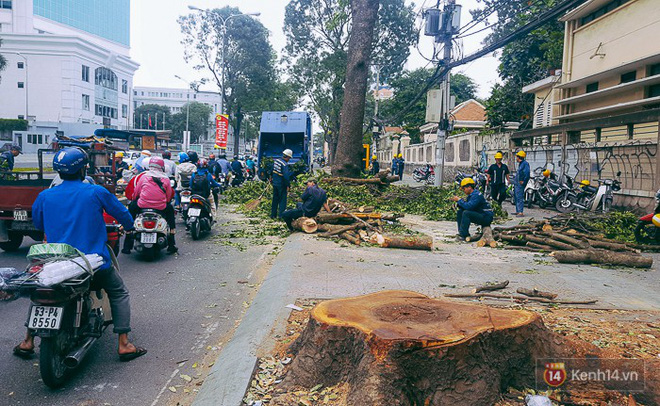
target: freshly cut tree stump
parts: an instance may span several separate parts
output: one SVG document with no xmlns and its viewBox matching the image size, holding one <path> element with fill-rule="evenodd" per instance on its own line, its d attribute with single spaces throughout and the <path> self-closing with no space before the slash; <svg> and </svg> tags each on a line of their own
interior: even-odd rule
<svg viewBox="0 0 660 406">
<path fill-rule="evenodd" d="M 651 268 L 653 262 L 652 258 L 630 253 L 616 252 L 598 249 L 586 249 L 582 250 L 576 250 L 555 252 L 554 255 L 558 262 L 576 264 L 580 263 L 591 264 L 601 264 L 617 266 L 623 266 L 643 268 Z"/>
<path fill-rule="evenodd" d="M 371 236 L 371 242 L 385 248 L 399 248 L 406 249 L 425 250 L 432 251 L 433 241 L 432 237 L 423 235 L 421 236 L 408 236 L 388 235 L 377 233 Z"/>
<path fill-rule="evenodd" d="M 535 387 L 535 358 L 570 353 L 563 340 L 545 328 L 540 317 L 532 312 L 500 309 L 435 299 L 411 291 L 384 291 L 359 297 L 322 302 L 312 310 L 308 325 L 291 349 L 295 357 L 283 383 L 284 388 L 330 386 L 340 383 L 349 383 L 346 405 L 492 405 L 499 399 L 500 391 L 512 387 Z"/>
<path fill-rule="evenodd" d="M 483 232 L 481 238 L 477 243 L 478 248 L 479 247 L 483 247 L 488 246 L 492 248 L 496 248 L 497 247 L 497 243 L 494 238 L 493 235 L 492 228 L 488 226 L 483 228 Z"/>
<path fill-rule="evenodd" d="M 313 218 L 302 217 L 294 220 L 291 224 L 293 228 L 299 231 L 302 231 L 308 234 L 316 233 L 318 226 L 316 222 Z"/>
</svg>

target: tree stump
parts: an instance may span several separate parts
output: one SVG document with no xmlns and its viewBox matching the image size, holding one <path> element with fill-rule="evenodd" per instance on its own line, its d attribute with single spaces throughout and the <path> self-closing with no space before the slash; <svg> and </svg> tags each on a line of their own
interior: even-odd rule
<svg viewBox="0 0 660 406">
<path fill-rule="evenodd" d="M 350 387 L 346 403 L 350 405 L 489 405 L 496 403 L 502 390 L 512 387 L 535 387 L 535 359 L 557 353 L 561 341 L 545 328 L 540 317 L 532 312 L 500 309 L 435 299 L 411 291 L 384 291 L 359 297 L 322 302 L 313 309 L 307 326 L 291 350 L 295 357 L 283 384 L 288 387 L 300 386 L 310 388 L 320 384 L 328 386 L 346 382 Z"/>
<path fill-rule="evenodd" d="M 313 218 L 302 217 L 292 221 L 291 226 L 298 231 L 302 231 L 308 234 L 316 233 L 318 226 L 316 222 Z"/>
<path fill-rule="evenodd" d="M 497 247 L 497 243 L 494 238 L 493 235 L 492 229 L 489 225 L 488 227 L 483 227 L 481 239 L 477 242 L 477 246 L 480 247 L 488 246 L 492 248 L 496 248 Z"/>
</svg>

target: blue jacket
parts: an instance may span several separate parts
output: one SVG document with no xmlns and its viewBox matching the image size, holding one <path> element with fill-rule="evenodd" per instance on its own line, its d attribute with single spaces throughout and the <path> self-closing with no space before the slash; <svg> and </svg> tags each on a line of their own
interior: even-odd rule
<svg viewBox="0 0 660 406">
<path fill-rule="evenodd" d="M 474 189 L 472 193 L 464 198 L 459 200 L 457 204 L 460 209 L 468 211 L 474 211 L 478 213 L 491 216 L 491 221 L 494 214 L 490 205 L 486 200 L 479 190 Z"/>
<path fill-rule="evenodd" d="M 195 176 L 206 176 L 207 179 L 209 183 L 212 187 L 221 187 L 221 185 L 214 180 L 212 174 L 205 168 L 199 168 L 196 172 L 191 175 L 190 182 L 190 188 L 192 189 L 194 181 Z"/>
<path fill-rule="evenodd" d="M 523 181 L 522 186 L 525 187 L 530 178 L 530 167 L 529 163 L 525 160 L 524 160 L 519 163 L 518 169 L 516 175 L 516 181 L 518 182 Z"/>
<path fill-rule="evenodd" d="M 44 232 L 49 243 L 66 243 L 76 248 L 85 254 L 100 254 L 106 262 L 102 268 L 107 270 L 111 265 L 110 255 L 106 245 L 107 241 L 107 234 L 103 214 L 103 210 L 116 219 L 125 229 L 130 230 L 134 229 L 133 219 L 126 208 L 109 192 L 101 186 L 88 184 L 78 181 L 70 181 L 64 180 L 61 185 L 41 192 L 32 206 L 32 214 L 35 227 Z"/>
<path fill-rule="evenodd" d="M 0 155 L 0 170 L 4 170 L 13 171 L 14 165 L 14 156 L 11 151 L 6 151 L 1 154 Z"/>
<path fill-rule="evenodd" d="M 282 158 L 274 159 L 273 169 L 272 182 L 273 186 L 278 187 L 288 187 L 290 184 L 291 171 L 288 164 Z"/>
<path fill-rule="evenodd" d="M 217 163 L 220 167 L 223 174 L 228 175 L 231 170 L 231 165 L 228 160 L 224 159 L 219 159 L 217 162 Z"/>
</svg>

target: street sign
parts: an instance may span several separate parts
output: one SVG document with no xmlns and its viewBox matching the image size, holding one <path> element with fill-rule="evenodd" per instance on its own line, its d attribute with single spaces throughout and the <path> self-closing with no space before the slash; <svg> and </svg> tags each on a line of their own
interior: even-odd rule
<svg viewBox="0 0 660 406">
<path fill-rule="evenodd" d="M 227 148 L 228 135 L 229 125 L 229 116 L 221 114 L 216 114 L 216 137 L 215 146 L 218 148 Z"/>
</svg>

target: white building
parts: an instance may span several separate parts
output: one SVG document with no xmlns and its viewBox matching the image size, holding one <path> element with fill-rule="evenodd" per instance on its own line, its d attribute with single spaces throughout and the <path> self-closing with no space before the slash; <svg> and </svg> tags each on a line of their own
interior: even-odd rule
<svg viewBox="0 0 660 406">
<path fill-rule="evenodd" d="M 62 131 L 67 135 L 90 135 L 94 129 L 104 127 L 124 129 L 130 127 L 133 76 L 139 65 L 129 58 L 130 19 L 130 0 L 107 0 L 103 2 L 63 0 L 30 0 L 8 1 L 0 0 L 0 52 L 7 60 L 7 67 L 0 75 L 0 118 L 27 118 L 29 122 L 28 134 L 14 134 L 15 141 L 29 151 L 38 147 L 32 140 L 47 139 L 46 134 Z M 76 134 L 69 134 L 70 131 L 83 132 Z"/>
</svg>

